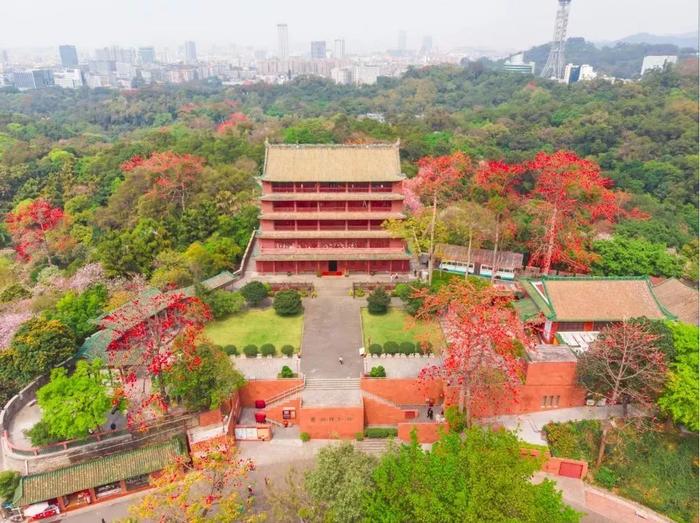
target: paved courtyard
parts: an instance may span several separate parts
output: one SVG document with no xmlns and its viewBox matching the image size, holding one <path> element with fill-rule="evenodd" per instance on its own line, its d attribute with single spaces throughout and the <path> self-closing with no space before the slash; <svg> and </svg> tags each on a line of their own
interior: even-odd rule
<svg viewBox="0 0 700 523">
<path fill-rule="evenodd" d="M 321 377 L 326 378 L 357 378 L 361 376 L 363 368 L 359 350 L 362 346 L 360 307 L 367 302 L 362 299 L 354 299 L 350 296 L 351 284 L 348 278 L 338 277 L 336 278 L 322 278 L 314 281 L 317 297 L 304 299 L 304 329 L 302 343 L 301 369 L 307 378 Z M 341 355 L 343 359 L 343 366 L 338 362 Z"/>
</svg>

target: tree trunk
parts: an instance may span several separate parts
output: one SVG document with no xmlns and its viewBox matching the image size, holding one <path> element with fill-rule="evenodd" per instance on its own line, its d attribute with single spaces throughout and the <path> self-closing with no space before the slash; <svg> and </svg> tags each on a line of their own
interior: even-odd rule
<svg viewBox="0 0 700 523">
<path fill-rule="evenodd" d="M 554 207 L 550 221 L 548 233 L 548 240 L 547 249 L 542 270 L 543 274 L 546 275 L 548 274 L 551 266 L 551 262 L 554 248 L 555 238 L 555 233 L 556 219 L 558 212 L 557 208 Z"/>
<path fill-rule="evenodd" d="M 473 237 L 473 228 L 470 224 L 469 231 L 469 236 L 468 247 L 466 264 L 465 279 L 468 279 L 469 273 L 469 268 L 471 260 L 472 239 Z"/>
<path fill-rule="evenodd" d="M 428 267 L 428 284 L 430 285 L 432 282 L 433 262 L 434 250 L 434 244 L 435 230 L 437 207 L 437 195 L 434 195 L 433 199 L 432 212 L 431 224 L 430 231 L 430 237 Z"/>
<path fill-rule="evenodd" d="M 498 246 L 500 235 L 500 215 L 498 215 L 496 221 L 495 239 L 494 244 L 491 275 L 491 282 L 493 283 L 495 279 L 496 273 L 496 262 L 498 250 Z"/>
<path fill-rule="evenodd" d="M 607 436 L 609 429 L 609 424 L 608 420 L 605 420 L 605 424 L 602 431 L 600 441 L 596 463 L 596 468 L 600 468 L 605 452 Z"/>
</svg>

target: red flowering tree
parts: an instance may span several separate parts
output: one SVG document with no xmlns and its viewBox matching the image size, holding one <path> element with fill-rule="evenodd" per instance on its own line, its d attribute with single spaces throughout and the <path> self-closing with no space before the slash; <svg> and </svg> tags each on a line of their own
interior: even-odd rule
<svg viewBox="0 0 700 523">
<path fill-rule="evenodd" d="M 631 403 L 648 413 L 653 412 L 655 408 L 655 402 L 663 390 L 667 369 L 666 354 L 659 344 L 660 336 L 652 332 L 646 323 L 635 321 L 626 321 L 604 328 L 597 339 L 580 357 L 577 366 L 578 382 L 591 393 L 606 397 L 610 406 L 621 402 L 625 406 L 624 413 L 626 416 L 627 404 Z M 607 437 L 610 427 L 610 410 L 601 435 L 596 465 L 600 466 L 604 455 Z"/>
<path fill-rule="evenodd" d="M 64 213 L 62 209 L 52 206 L 46 199 L 38 198 L 34 200 L 22 202 L 12 211 L 6 215 L 6 226 L 12 238 L 18 257 L 26 261 L 33 259 L 38 255 L 42 255 L 50 266 L 53 266 L 51 255 L 52 249 L 49 240 L 50 233 L 58 228 L 64 220 Z"/>
<path fill-rule="evenodd" d="M 499 244 L 503 233 L 514 236 L 515 230 L 515 225 L 511 218 L 511 211 L 516 208 L 521 199 L 517 189 L 524 169 L 519 165 L 507 164 L 501 161 L 491 161 L 480 164 L 475 176 L 475 185 L 486 194 L 486 206 L 493 214 L 495 218 L 493 237 L 493 253 L 491 275 L 491 280 L 494 281 L 498 269 L 497 265 Z"/>
<path fill-rule="evenodd" d="M 429 207 L 431 214 L 429 233 L 429 282 L 432 281 L 432 277 L 437 209 L 439 205 L 455 197 L 455 190 L 461 180 L 467 173 L 471 167 L 471 160 L 463 152 L 456 152 L 450 155 L 422 158 L 418 161 L 419 171 L 415 177 L 404 182 L 403 187 L 406 198 L 406 204 L 415 211 L 419 211 L 424 206 Z"/>
<path fill-rule="evenodd" d="M 227 119 L 218 125 L 216 131 L 220 134 L 225 134 L 228 130 L 233 129 L 237 127 L 241 124 L 248 122 L 248 118 L 244 113 L 238 112 L 234 112 L 229 115 Z"/>
<path fill-rule="evenodd" d="M 198 299 L 185 296 L 181 293 L 159 293 L 154 295 L 138 298 L 101 319 L 101 326 L 111 331 L 112 335 L 107 350 L 110 365 L 120 369 L 123 385 L 122 393 L 129 403 L 129 424 L 143 426 L 149 419 L 168 410 L 168 400 L 165 388 L 164 375 L 176 361 L 183 361 L 194 368 L 201 362 L 196 354 L 196 345 L 206 322 L 212 318 L 207 306 Z"/>
<path fill-rule="evenodd" d="M 535 184 L 530 196 L 530 205 L 534 220 L 534 234 L 530 243 L 532 263 L 541 267 L 544 274 L 548 274 L 553 264 L 562 264 L 577 272 L 588 272 L 594 255 L 586 249 L 587 240 L 586 229 L 599 219 L 615 220 L 623 213 L 615 193 L 611 190 L 612 182 L 601 175 L 600 167 L 595 163 L 581 158 L 571 151 L 558 151 L 552 154 L 541 152 L 525 166 L 535 175 Z"/>
<path fill-rule="evenodd" d="M 449 387 L 459 391 L 459 410 L 465 412 L 468 425 L 475 409 L 483 411 L 493 403 L 506 397 L 512 399 L 517 393 L 523 377 L 522 357 L 524 347 L 531 345 L 531 338 L 526 332 L 515 311 L 509 304 L 510 298 L 498 294 L 492 287 L 479 288 L 469 281 L 454 280 L 433 294 L 426 290 L 419 291 L 416 297 L 423 299 L 423 304 L 418 313 L 417 318 L 439 318 L 448 344 L 440 365 L 428 367 L 421 371 L 420 379 L 428 381 L 439 379 Z"/>
<path fill-rule="evenodd" d="M 153 198 L 176 204 L 184 214 L 189 194 L 204 169 L 204 159 L 193 155 L 185 154 L 181 155 L 170 151 L 153 153 L 147 160 L 139 156 L 135 156 L 121 165 L 122 169 L 127 172 L 139 169 L 147 173 L 153 177 L 153 184 L 149 195 Z"/>
<path fill-rule="evenodd" d="M 159 474 L 152 477 L 150 483 L 152 490 L 128 511 L 139 520 L 167 522 L 199 523 L 210 522 L 218 523 L 241 522 L 253 523 L 265 520 L 264 513 L 253 513 L 253 498 L 244 493 L 249 472 L 255 468 L 250 460 L 239 459 L 233 438 L 223 437 L 201 443 L 193 452 L 192 463 L 182 456 L 174 457 L 169 466 Z"/>
</svg>

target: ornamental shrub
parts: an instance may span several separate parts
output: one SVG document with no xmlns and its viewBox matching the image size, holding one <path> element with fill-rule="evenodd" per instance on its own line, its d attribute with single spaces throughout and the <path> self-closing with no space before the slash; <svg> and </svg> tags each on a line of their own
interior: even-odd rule
<svg viewBox="0 0 700 523">
<path fill-rule="evenodd" d="M 302 309 L 301 297 L 298 291 L 291 289 L 281 290 L 275 294 L 273 304 L 274 309 L 279 316 L 292 316 L 300 313 Z"/>
<path fill-rule="evenodd" d="M 595 473 L 594 479 L 597 483 L 609 489 L 615 487 L 619 479 L 618 475 L 612 470 L 607 467 L 603 466 Z"/>
<path fill-rule="evenodd" d="M 368 347 L 368 352 L 373 355 L 380 355 L 383 351 L 382 347 L 380 344 L 374 343 Z"/>
<path fill-rule="evenodd" d="M 225 346 L 223 350 L 226 354 L 230 356 L 233 355 L 235 356 L 239 354 L 238 351 L 237 347 L 234 345 L 229 344 Z"/>
<path fill-rule="evenodd" d="M 290 367 L 286 365 L 282 367 L 281 371 L 278 376 L 280 377 L 278 378 L 292 378 L 294 377 L 294 373 Z"/>
<path fill-rule="evenodd" d="M 384 367 L 382 366 L 377 366 L 372 368 L 369 374 L 370 377 L 377 378 L 381 378 L 386 377 L 386 373 Z"/>
<path fill-rule="evenodd" d="M 391 299 L 391 298 L 386 292 L 383 287 L 378 287 L 373 290 L 367 298 L 369 314 L 383 314 L 387 312 Z"/>
<path fill-rule="evenodd" d="M 416 352 L 416 348 L 415 344 L 409 341 L 405 341 L 400 344 L 400 353 L 408 355 L 412 354 Z"/>
<path fill-rule="evenodd" d="M 274 345 L 269 343 L 265 343 L 267 344 L 263 344 L 260 348 L 260 351 L 263 356 L 274 356 L 276 352 L 276 349 Z"/>
<path fill-rule="evenodd" d="M 244 347 L 243 351 L 246 357 L 253 358 L 251 357 L 256 357 L 258 353 L 258 348 L 255 344 L 251 344 Z"/>
<path fill-rule="evenodd" d="M 8 286 L 0 292 L 0 302 L 4 303 L 14 301 L 20 299 L 29 297 L 31 294 L 28 290 L 19 283 L 15 283 Z"/>
<path fill-rule="evenodd" d="M 294 351 L 294 347 L 291 345 L 286 345 L 282 346 L 281 351 L 283 355 L 290 357 L 293 355 Z"/>
<path fill-rule="evenodd" d="M 383 349 L 384 353 L 389 354 L 396 354 L 399 352 L 400 348 L 397 342 L 392 341 L 388 341 L 384 343 Z"/>
<path fill-rule="evenodd" d="M 307 442 L 311 439 L 309 433 L 307 432 L 304 432 L 300 433 L 300 438 L 302 442 Z"/>
<path fill-rule="evenodd" d="M 369 427 L 365 429 L 365 437 L 370 438 L 383 438 L 396 437 L 398 433 L 397 429 L 392 427 Z"/>
<path fill-rule="evenodd" d="M 216 290 L 207 295 L 203 300 L 210 308 L 215 319 L 220 319 L 231 314 L 235 314 L 242 311 L 246 302 L 244 297 L 241 292 L 231 292 L 223 290 Z"/>
<path fill-rule="evenodd" d="M 268 295 L 268 289 L 261 281 L 251 281 L 241 288 L 241 293 L 250 306 L 258 306 Z"/>
<path fill-rule="evenodd" d="M 419 351 L 425 354 L 431 353 L 433 348 L 433 346 L 431 342 L 427 341 L 423 341 L 419 343 L 417 347 Z"/>
</svg>

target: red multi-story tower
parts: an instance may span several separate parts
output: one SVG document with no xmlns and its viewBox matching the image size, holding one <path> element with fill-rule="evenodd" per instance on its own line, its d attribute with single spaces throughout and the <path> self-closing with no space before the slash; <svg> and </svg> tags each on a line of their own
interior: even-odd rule
<svg viewBox="0 0 700 523">
<path fill-rule="evenodd" d="M 401 185 L 405 177 L 400 171 L 399 142 L 392 144 L 331 145 L 266 145 L 265 163 L 262 176 L 261 219 L 256 256 L 256 270 L 260 273 L 368 273 L 377 272 L 400 273 L 409 271 L 409 259 L 404 240 L 393 237 L 382 225 L 386 219 L 404 219 Z"/>
</svg>

